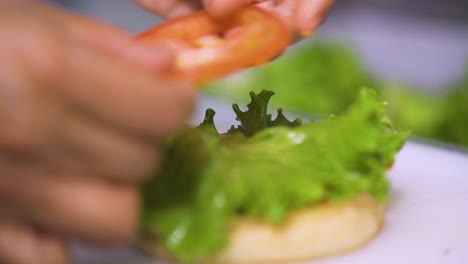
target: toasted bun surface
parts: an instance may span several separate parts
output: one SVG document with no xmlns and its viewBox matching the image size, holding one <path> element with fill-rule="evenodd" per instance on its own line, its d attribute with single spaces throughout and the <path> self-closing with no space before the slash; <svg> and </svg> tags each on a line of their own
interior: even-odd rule
<svg viewBox="0 0 468 264">
<path fill-rule="evenodd" d="M 208 259 L 197 261 L 197 263 L 210 264 L 254 264 L 289 263 L 302 260 L 309 260 L 337 255 L 358 249 L 368 243 L 382 228 L 384 220 L 384 207 L 375 201 L 371 196 L 363 194 L 341 204 L 325 203 L 308 208 L 292 212 L 285 223 L 279 226 L 275 226 L 261 221 L 242 218 L 237 218 L 231 226 L 229 244 L 221 253 Z M 176 261 L 161 249 L 154 237 L 150 235 L 142 235 L 136 246 L 151 256 Z"/>
</svg>

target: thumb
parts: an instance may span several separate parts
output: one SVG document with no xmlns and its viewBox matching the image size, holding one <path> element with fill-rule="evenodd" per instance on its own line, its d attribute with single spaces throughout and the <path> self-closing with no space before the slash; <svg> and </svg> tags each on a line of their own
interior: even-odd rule
<svg viewBox="0 0 468 264">
<path fill-rule="evenodd" d="M 244 6 L 253 1 L 250 0 L 203 0 L 203 3 L 205 8 L 212 16 L 217 17 L 223 17 L 227 16 L 240 9 Z"/>
</svg>

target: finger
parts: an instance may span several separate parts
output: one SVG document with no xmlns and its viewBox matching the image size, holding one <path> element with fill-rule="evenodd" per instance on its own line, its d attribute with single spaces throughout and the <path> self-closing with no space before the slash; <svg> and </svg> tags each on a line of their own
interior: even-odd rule
<svg viewBox="0 0 468 264">
<path fill-rule="evenodd" d="M 149 177 L 151 172 L 157 170 L 160 157 L 160 153 L 156 141 L 147 141 L 117 133 L 81 117 L 71 115 L 63 121 L 61 128 L 52 135 L 46 159 L 49 164 L 60 168 L 65 171 L 81 173 L 85 175 L 94 174 L 110 179 L 128 183 L 137 183 L 142 181 Z"/>
<path fill-rule="evenodd" d="M 153 76 L 134 68 L 130 65 L 106 58 L 95 52 L 77 47 L 74 56 L 74 60 L 70 62 L 69 68 L 58 87 L 64 87 L 65 89 L 58 90 L 72 106 L 75 112 L 86 115 L 108 125 L 109 127 L 152 138 L 157 138 L 165 136 L 180 128 L 190 116 L 194 107 L 195 90 L 187 83 L 181 80 L 170 80 L 159 76 Z"/>
<path fill-rule="evenodd" d="M 0 149 L 8 149 L 11 151 L 21 151 L 28 150 L 35 147 L 36 143 L 41 136 L 41 133 L 37 133 L 37 128 L 41 120 L 41 113 L 37 111 L 39 104 L 26 88 L 29 83 L 23 72 L 17 69 L 16 65 L 7 63 L 0 66 L 8 66 L 1 69 L 2 75 L 10 77 L 3 79 L 0 83 Z M 11 54 L 5 54 L 4 61 L 9 61 Z"/>
<path fill-rule="evenodd" d="M 165 1 L 157 0 L 133 0 L 145 9 L 164 18 L 171 18 L 183 15 L 188 14 L 197 10 L 201 9 L 199 1 L 193 0 L 163 0 Z"/>
<path fill-rule="evenodd" d="M 70 12 L 65 12 L 49 6 L 46 11 L 51 16 L 63 21 L 67 31 L 71 39 L 114 57 L 119 58 L 139 66 L 154 70 L 170 68 L 174 62 L 175 56 L 171 50 L 162 47 L 146 46 L 142 42 L 137 42 L 133 36 L 128 32 L 99 20 L 83 15 Z"/>
<path fill-rule="evenodd" d="M 175 58 L 173 51 L 162 46 L 158 47 L 145 45 L 144 43 L 138 42 L 132 37 L 125 34 L 100 22 L 78 16 L 74 16 L 69 24 L 72 29 L 70 31 L 73 35 L 72 37 L 78 40 L 82 43 L 87 44 L 99 51 L 107 52 L 116 58 L 120 58 L 125 61 L 155 71 L 159 71 L 172 68 Z"/>
<path fill-rule="evenodd" d="M 334 3 L 334 0 L 299 0 L 297 12 L 296 25 L 298 33 L 299 32 L 306 36 L 310 34 L 318 28 L 323 22 Z"/>
<path fill-rule="evenodd" d="M 10 219 L 0 217 L 0 263 L 19 264 L 64 264 L 68 263 L 68 255 L 67 249 L 63 241 L 49 234 L 39 234 L 29 226 L 23 223 Z"/>
<path fill-rule="evenodd" d="M 13 208 L 22 216 L 46 230 L 50 230 L 65 237 L 99 243 L 115 245 L 127 242 L 134 236 L 138 218 L 139 197 L 137 191 L 133 188 L 128 186 L 111 184 L 101 180 L 97 177 L 85 177 L 81 175 L 76 175 L 65 177 L 63 175 L 42 173 L 22 175 L 13 174 L 5 175 L 0 175 L 0 201 L 7 208 Z"/>
<path fill-rule="evenodd" d="M 262 1 L 256 4 L 260 7 L 268 11 L 273 14 L 278 18 L 283 21 L 283 23 L 293 32 L 297 31 L 294 22 L 297 18 L 296 17 L 296 9 L 298 8 L 297 4 L 297 0 L 268 0 L 266 1 Z"/>
<path fill-rule="evenodd" d="M 223 17 L 227 16 L 240 9 L 251 2 L 251 0 L 203 0 L 204 7 L 212 16 L 217 17 Z"/>
</svg>

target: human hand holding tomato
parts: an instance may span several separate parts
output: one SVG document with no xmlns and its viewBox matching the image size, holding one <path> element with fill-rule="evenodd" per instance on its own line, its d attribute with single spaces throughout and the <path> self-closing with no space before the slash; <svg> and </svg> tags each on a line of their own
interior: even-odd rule
<svg viewBox="0 0 468 264">
<path fill-rule="evenodd" d="M 164 45 L 173 49 L 176 55 L 175 65 L 169 75 L 177 79 L 185 79 L 190 81 L 198 87 L 202 87 L 207 83 L 226 76 L 237 71 L 253 66 L 264 64 L 282 54 L 285 49 L 299 38 L 310 35 L 323 21 L 333 2 L 332 0 L 255 0 L 251 1 L 241 0 L 175 0 L 169 1 L 147 0 L 136 0 L 146 8 L 170 20 L 150 28 L 135 37 L 143 43 L 153 45 Z"/>
<path fill-rule="evenodd" d="M 135 233 L 139 214 L 138 187 L 157 166 L 160 158 L 159 145 L 166 137 L 182 126 L 191 113 L 195 95 L 194 89 L 183 80 L 165 80 L 164 72 L 173 62 L 173 53 L 163 49 L 148 49 L 136 43 L 131 35 L 98 21 L 45 5 L 39 1 L 19 0 L 0 0 L 0 105 L 0 263 L 17 264 L 67 264 L 67 240 L 74 239 L 113 245 L 128 242 Z"/>
<path fill-rule="evenodd" d="M 164 18 L 169 19 L 190 13 L 202 9 L 206 9 L 209 13 L 215 17 L 224 17 L 238 10 L 246 5 L 254 4 L 270 12 L 282 20 L 290 29 L 294 33 L 304 36 L 311 34 L 322 24 L 335 0 L 133 0 L 142 6 L 152 12 Z"/>
</svg>

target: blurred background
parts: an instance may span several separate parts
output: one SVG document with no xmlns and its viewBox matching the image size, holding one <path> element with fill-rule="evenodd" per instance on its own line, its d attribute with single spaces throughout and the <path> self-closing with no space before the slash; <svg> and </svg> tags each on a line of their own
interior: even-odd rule
<svg viewBox="0 0 468 264">
<path fill-rule="evenodd" d="M 388 111 L 396 127 L 411 130 L 414 140 L 425 140 L 431 143 L 463 149 L 468 147 L 468 0 L 338 0 L 326 22 L 313 37 L 292 47 L 290 52 L 265 67 L 248 70 L 207 86 L 203 92 L 205 97 L 222 99 L 229 103 L 248 100 L 248 91 L 268 89 L 276 92 L 271 103 L 284 108 L 288 111 L 318 118 L 342 111 L 351 103 L 361 87 L 374 88 L 388 103 Z M 136 33 L 162 21 L 157 17 L 144 11 L 128 0 L 56 0 L 52 2 L 74 10 L 98 17 L 132 32 Z"/>
</svg>

